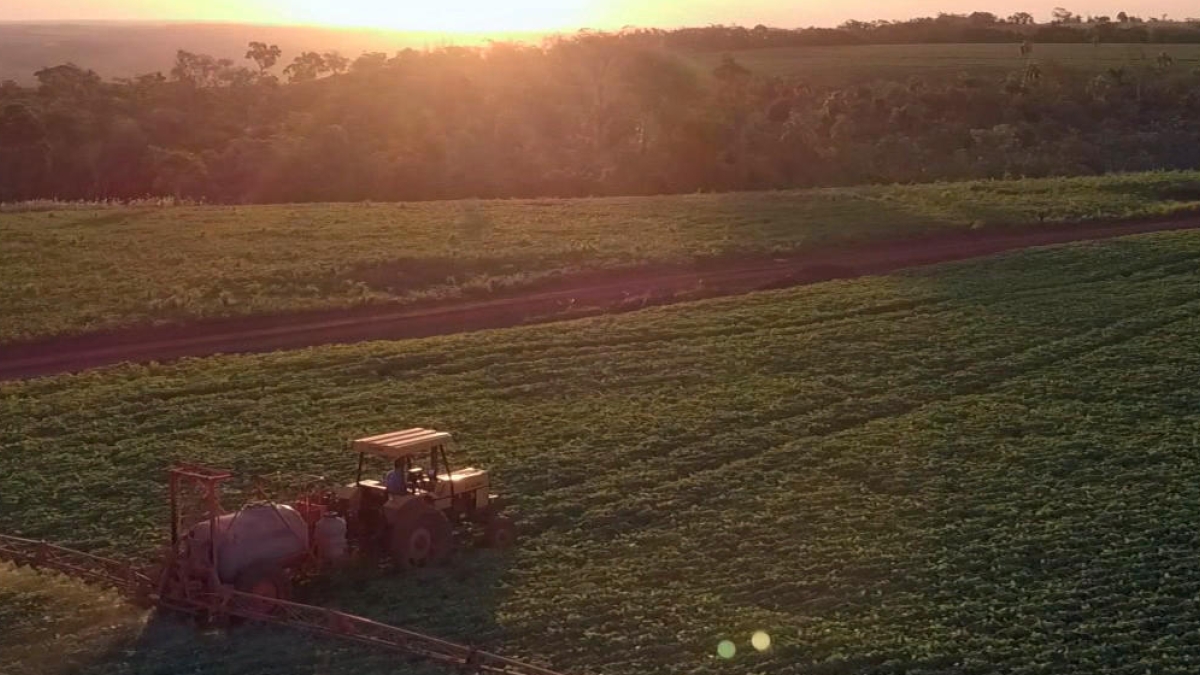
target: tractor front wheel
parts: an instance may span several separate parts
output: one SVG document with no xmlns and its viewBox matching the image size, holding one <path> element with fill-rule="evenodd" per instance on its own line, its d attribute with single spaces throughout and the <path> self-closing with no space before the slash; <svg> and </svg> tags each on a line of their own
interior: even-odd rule
<svg viewBox="0 0 1200 675">
<path fill-rule="evenodd" d="M 515 525 L 509 517 L 497 514 L 488 520 L 485 526 L 484 536 L 486 545 L 491 548 L 502 549 L 509 548 L 515 543 L 516 537 Z"/>
</svg>

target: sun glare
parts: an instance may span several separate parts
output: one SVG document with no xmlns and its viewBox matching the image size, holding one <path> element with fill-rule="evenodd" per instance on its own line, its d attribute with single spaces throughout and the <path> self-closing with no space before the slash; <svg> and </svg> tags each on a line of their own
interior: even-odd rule
<svg viewBox="0 0 1200 675">
<path fill-rule="evenodd" d="M 598 0 L 508 0 L 504 2 L 491 0 L 314 0 L 296 2 L 277 2 L 280 21 L 335 26 L 373 27 L 387 29 L 451 32 L 541 31 L 575 28 L 597 21 Z"/>
</svg>

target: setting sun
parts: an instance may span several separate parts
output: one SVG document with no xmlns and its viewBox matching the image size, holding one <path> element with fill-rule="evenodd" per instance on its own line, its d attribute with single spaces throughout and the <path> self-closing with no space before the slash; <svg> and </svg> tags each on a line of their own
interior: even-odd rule
<svg viewBox="0 0 1200 675">
<path fill-rule="evenodd" d="M 444 0 L 426 3 L 399 3 L 388 0 L 310 0 L 306 2 L 278 2 L 264 14 L 274 14 L 277 21 L 339 26 L 352 26 L 452 32 L 556 30 L 588 24 L 599 19 L 596 0 L 511 0 L 500 4 L 492 0 Z"/>
</svg>

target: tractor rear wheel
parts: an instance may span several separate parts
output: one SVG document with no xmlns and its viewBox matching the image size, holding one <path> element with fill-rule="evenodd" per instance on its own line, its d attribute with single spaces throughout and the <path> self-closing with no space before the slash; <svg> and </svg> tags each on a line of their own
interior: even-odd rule
<svg viewBox="0 0 1200 675">
<path fill-rule="evenodd" d="M 429 506 L 423 506 L 406 514 L 397 521 L 393 527 L 391 541 L 391 554 L 394 564 L 401 569 L 430 567 L 444 562 L 451 552 L 453 544 L 452 527 L 444 514 Z"/>
<path fill-rule="evenodd" d="M 502 549 L 509 548 L 515 543 L 516 537 L 515 523 L 506 515 L 496 514 L 486 522 L 484 535 L 486 545 L 491 548 Z"/>
</svg>

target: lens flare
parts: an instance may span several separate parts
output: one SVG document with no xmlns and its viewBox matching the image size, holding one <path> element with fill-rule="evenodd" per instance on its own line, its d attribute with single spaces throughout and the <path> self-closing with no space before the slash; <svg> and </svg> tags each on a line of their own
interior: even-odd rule
<svg viewBox="0 0 1200 675">
<path fill-rule="evenodd" d="M 760 652 L 763 652 L 769 649 L 771 645 L 771 637 L 766 631 L 756 631 L 751 638 L 751 643 L 754 649 Z"/>
<path fill-rule="evenodd" d="M 723 640 L 718 644 L 717 653 L 720 658 L 727 659 L 732 659 L 736 654 L 736 645 L 731 641 L 727 640 Z"/>
</svg>

